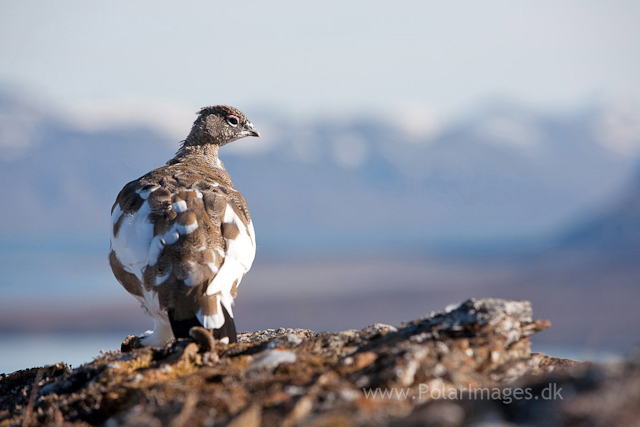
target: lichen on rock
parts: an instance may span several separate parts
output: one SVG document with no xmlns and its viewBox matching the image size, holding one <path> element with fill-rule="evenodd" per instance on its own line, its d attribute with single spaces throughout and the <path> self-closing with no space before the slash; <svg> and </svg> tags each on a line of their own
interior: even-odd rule
<svg viewBox="0 0 640 427">
<path fill-rule="evenodd" d="M 378 323 L 362 329 L 334 333 L 285 328 L 239 334 L 237 344 L 224 344 L 208 340 L 199 330 L 194 333 L 194 340 L 181 340 L 161 348 L 127 348 L 127 353 L 109 352 L 75 369 L 60 365 L 17 372 L 0 377 L 0 425 L 21 425 L 26 416 L 33 423 L 128 425 L 334 425 L 463 425 L 471 420 L 482 420 L 484 416 L 513 421 L 519 416 L 532 425 L 545 425 L 523 414 L 542 408 L 562 426 L 566 416 L 589 416 L 585 395 L 567 395 L 568 400 L 544 401 L 532 399 L 519 401 L 517 406 L 505 405 L 506 390 L 516 386 L 524 389 L 530 385 L 537 394 L 546 380 L 562 384 L 595 375 L 599 367 L 532 353 L 528 337 L 550 326 L 547 320 L 533 320 L 531 304 L 525 301 L 509 301 L 498 299 L 471 299 L 441 312 L 394 327 Z M 478 400 L 468 392 L 479 389 L 498 391 L 487 399 Z M 638 364 L 624 367 L 634 375 L 638 385 Z M 619 379 L 628 381 L 633 375 Z"/>
</svg>

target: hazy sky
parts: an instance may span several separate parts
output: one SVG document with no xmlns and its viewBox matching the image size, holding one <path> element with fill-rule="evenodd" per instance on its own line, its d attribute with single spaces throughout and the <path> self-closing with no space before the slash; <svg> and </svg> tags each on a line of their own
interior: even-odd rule
<svg viewBox="0 0 640 427">
<path fill-rule="evenodd" d="M 41 93 L 61 106 L 131 97 L 193 108 L 214 103 L 229 103 L 242 109 L 269 106 L 296 113 L 349 114 L 355 111 L 385 113 L 403 105 L 427 106 L 444 118 L 478 101 L 492 96 L 509 96 L 542 108 L 566 108 L 614 95 L 640 100 L 640 1 L 542 1 L 381 1 L 349 2 L 254 1 L 236 2 L 190 1 L 173 2 L 143 1 L 59 1 L 4 0 L 0 4 L 0 85 Z"/>
</svg>

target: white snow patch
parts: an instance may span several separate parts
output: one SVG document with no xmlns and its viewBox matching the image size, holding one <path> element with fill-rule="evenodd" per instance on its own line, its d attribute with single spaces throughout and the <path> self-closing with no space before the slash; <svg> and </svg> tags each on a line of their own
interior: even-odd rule
<svg viewBox="0 0 640 427">
<path fill-rule="evenodd" d="M 359 134 L 350 133 L 341 135 L 333 140 L 333 152 L 336 162 L 340 165 L 347 168 L 354 168 L 359 166 L 364 163 L 368 154 L 368 149 L 366 141 Z"/>
<path fill-rule="evenodd" d="M 62 113 L 66 120 L 76 128 L 91 132 L 108 130 L 119 128 L 143 126 L 152 128 L 165 135 L 172 140 L 183 139 L 189 133 L 191 125 L 194 121 L 196 108 L 192 106 L 180 105 L 173 100 L 130 94 L 121 94 L 108 98 L 78 101 L 69 105 Z"/>
<path fill-rule="evenodd" d="M 640 105 L 625 101 L 616 101 L 608 109 L 597 118 L 592 127 L 595 134 L 596 140 L 599 144 L 614 153 L 624 156 L 635 155 L 640 152 Z"/>
<path fill-rule="evenodd" d="M 390 118 L 398 121 L 393 125 L 399 125 L 409 136 L 408 142 L 419 143 L 429 142 L 431 138 L 435 137 L 440 130 L 440 124 L 434 109 L 422 103 L 413 101 L 408 101 L 401 104 L 397 109 L 397 113 Z"/>
<path fill-rule="evenodd" d="M 504 145 L 516 148 L 532 148 L 538 146 L 542 139 L 540 132 L 535 125 L 525 118 L 521 117 L 513 117 L 505 115 L 492 117 L 481 123 L 476 127 L 475 132 L 478 135 L 497 145 Z"/>
</svg>

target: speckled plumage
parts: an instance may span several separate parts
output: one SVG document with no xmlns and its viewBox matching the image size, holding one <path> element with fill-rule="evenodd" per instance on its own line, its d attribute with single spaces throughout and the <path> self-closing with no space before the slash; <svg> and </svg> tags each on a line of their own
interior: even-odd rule
<svg viewBox="0 0 640 427">
<path fill-rule="evenodd" d="M 202 108 L 189 134 L 174 157 L 167 164 L 126 185 L 120 192 L 112 209 L 112 227 L 110 261 L 113 273 L 122 286 L 138 300 L 155 321 L 154 331 L 142 337 L 139 343 L 150 346 L 162 345 L 176 337 L 186 337 L 190 326 L 202 325 L 213 332 L 216 338 L 235 342 L 236 336 L 232 305 L 242 278 L 251 267 L 255 254 L 255 237 L 250 215 L 245 199 L 235 188 L 218 157 L 218 147 L 246 136 L 260 136 L 253 125 L 238 109 L 226 106 L 215 106 Z"/>
</svg>

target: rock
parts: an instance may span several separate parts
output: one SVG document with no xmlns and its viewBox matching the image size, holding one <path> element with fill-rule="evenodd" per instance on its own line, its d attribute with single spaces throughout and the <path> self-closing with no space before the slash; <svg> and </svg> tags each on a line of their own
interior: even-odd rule
<svg viewBox="0 0 640 427">
<path fill-rule="evenodd" d="M 20 425 L 27 410 L 34 423 L 58 425 L 250 425 L 349 425 L 353 426 L 420 425 L 449 426 L 476 425 L 632 425 L 640 416 L 640 359 L 607 366 L 576 362 L 531 352 L 529 336 L 550 326 L 548 321 L 534 320 L 529 302 L 494 299 L 472 299 L 397 327 L 381 324 L 335 333 L 283 328 L 239 334 L 237 344 L 215 345 L 209 333 L 193 329 L 192 340 L 180 340 L 161 348 L 136 348 L 134 336 L 126 338 L 123 352 L 103 353 L 92 362 L 71 370 L 64 365 L 21 371 L 0 377 L 0 425 Z M 517 390 L 530 392 L 528 399 Z"/>
<path fill-rule="evenodd" d="M 274 369 L 282 363 L 294 363 L 296 360 L 296 354 L 290 351 L 281 349 L 274 349 L 266 352 L 254 361 L 252 365 L 249 368 L 249 370 L 256 370 L 264 368 L 270 369 Z"/>
<path fill-rule="evenodd" d="M 308 415 L 312 411 L 313 407 L 313 402 L 311 398 L 307 396 L 304 396 L 297 401 L 294 407 L 290 413 L 285 417 L 282 423 L 282 427 L 290 427 L 296 425 L 297 422 Z"/>
<path fill-rule="evenodd" d="M 385 335 L 391 332 L 397 332 L 397 328 L 393 327 L 393 326 L 380 323 L 376 323 L 367 327 L 363 329 L 360 333 L 363 338 L 371 340 Z"/>
<path fill-rule="evenodd" d="M 364 353 L 359 353 L 355 355 L 355 367 L 357 370 L 361 370 L 370 365 L 377 359 L 378 355 L 373 352 L 362 352 Z"/>
<path fill-rule="evenodd" d="M 261 418 L 262 409 L 261 405 L 256 404 L 252 404 L 250 407 L 241 413 L 230 422 L 226 427 L 261 427 Z"/>
</svg>

